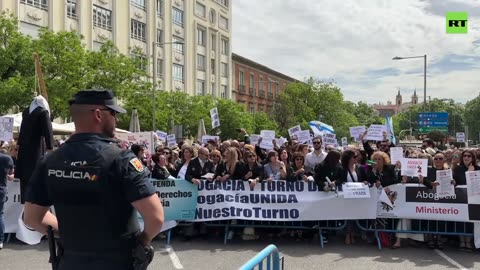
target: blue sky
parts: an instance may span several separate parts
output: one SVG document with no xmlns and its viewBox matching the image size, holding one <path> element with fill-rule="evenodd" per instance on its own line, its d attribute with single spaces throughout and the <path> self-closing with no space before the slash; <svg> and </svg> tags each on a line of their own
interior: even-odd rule
<svg viewBox="0 0 480 270">
<path fill-rule="evenodd" d="M 404 100 L 412 94 L 414 89 L 423 97 L 423 59 L 391 60 L 395 56 L 414 56 L 427 54 L 427 96 L 434 98 L 451 98 L 463 103 L 479 95 L 480 89 L 480 0 L 344 0 L 340 1 L 322 0 L 233 0 L 233 52 L 256 61 L 295 78 L 302 79 L 310 76 L 329 81 L 334 80 L 341 89 L 346 99 L 353 101 L 364 101 L 371 103 L 393 101 L 399 88 L 404 96 Z M 464 11 L 469 13 L 469 34 L 445 34 L 445 15 L 446 11 Z"/>
</svg>

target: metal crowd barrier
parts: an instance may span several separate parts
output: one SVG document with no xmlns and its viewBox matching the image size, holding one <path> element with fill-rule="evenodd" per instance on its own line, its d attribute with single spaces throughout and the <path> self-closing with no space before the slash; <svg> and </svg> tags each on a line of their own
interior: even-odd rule
<svg viewBox="0 0 480 270">
<path fill-rule="evenodd" d="M 171 241 L 172 233 L 172 229 L 175 229 L 176 227 L 189 226 L 193 224 L 194 222 L 181 221 L 177 221 L 177 226 L 175 226 L 175 227 L 168 230 L 167 233 L 167 245 L 170 245 Z"/>
<path fill-rule="evenodd" d="M 281 266 L 280 261 L 281 261 L 279 252 L 277 247 L 271 244 L 265 248 L 261 251 L 255 256 L 242 266 L 238 270 L 251 270 L 256 269 L 261 270 L 265 269 L 266 270 L 278 270 L 283 269 L 283 264 L 281 269 L 280 266 Z"/>
<path fill-rule="evenodd" d="M 381 232 L 392 233 L 415 234 L 422 234 L 456 236 L 473 236 L 473 223 L 469 222 L 442 221 L 432 220 L 402 219 L 392 219 L 380 218 L 375 220 L 357 220 L 356 223 L 357 227 L 361 230 L 374 233 L 377 243 L 378 249 L 382 250 L 382 245 L 379 234 Z"/>
</svg>

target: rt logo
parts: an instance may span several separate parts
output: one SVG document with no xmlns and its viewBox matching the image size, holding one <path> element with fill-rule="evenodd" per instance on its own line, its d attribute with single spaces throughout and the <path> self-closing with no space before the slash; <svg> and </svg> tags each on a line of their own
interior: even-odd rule
<svg viewBox="0 0 480 270">
<path fill-rule="evenodd" d="M 464 34 L 468 33 L 468 13 L 466 12 L 447 12 L 446 15 L 446 33 L 449 34 Z"/>
</svg>

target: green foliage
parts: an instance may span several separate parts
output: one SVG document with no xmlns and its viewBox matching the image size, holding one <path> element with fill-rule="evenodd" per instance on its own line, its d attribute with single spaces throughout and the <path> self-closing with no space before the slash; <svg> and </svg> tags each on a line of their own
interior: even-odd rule
<svg viewBox="0 0 480 270">
<path fill-rule="evenodd" d="M 477 97 L 471 100 L 466 103 L 464 117 L 465 115 L 465 123 L 469 128 L 469 135 L 470 135 L 468 139 L 472 139 L 477 140 L 477 137 L 480 131 L 480 96 Z M 459 131 L 463 131 L 465 130 L 456 129 Z"/>
<path fill-rule="evenodd" d="M 431 139 L 435 142 L 442 144 L 443 142 L 446 138 L 446 134 L 444 132 L 438 131 L 432 131 L 428 133 L 427 132 L 427 137 Z"/>
</svg>

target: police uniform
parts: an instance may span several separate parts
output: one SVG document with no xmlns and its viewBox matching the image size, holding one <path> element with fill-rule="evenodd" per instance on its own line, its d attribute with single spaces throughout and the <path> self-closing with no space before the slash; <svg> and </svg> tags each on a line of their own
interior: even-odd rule
<svg viewBox="0 0 480 270">
<path fill-rule="evenodd" d="M 80 133 L 72 135 L 68 141 L 57 150 L 44 157 L 36 167 L 27 191 L 27 201 L 39 205 L 48 207 L 53 205 L 58 221 L 60 240 L 64 249 L 64 253 L 60 260 L 59 269 L 80 270 L 110 269 L 121 270 L 132 269 L 132 262 L 131 253 L 136 237 L 140 232 L 138 225 L 136 212 L 132 206 L 132 202 L 148 197 L 155 193 L 155 189 L 147 179 L 148 174 L 141 162 L 130 150 L 123 150 L 114 141 L 99 134 Z M 126 111 L 113 104 L 113 94 L 109 91 L 80 91 L 69 104 L 101 104 L 118 112 Z"/>
</svg>

